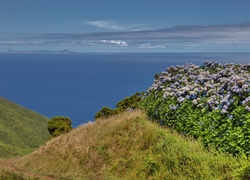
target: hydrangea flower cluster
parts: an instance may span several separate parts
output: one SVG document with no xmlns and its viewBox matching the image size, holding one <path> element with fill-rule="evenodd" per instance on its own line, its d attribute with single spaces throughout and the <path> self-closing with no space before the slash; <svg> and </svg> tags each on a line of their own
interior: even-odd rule
<svg viewBox="0 0 250 180">
<path fill-rule="evenodd" d="M 187 99 L 188 100 L 192 101 L 192 104 L 200 108 L 206 108 L 212 110 L 220 110 L 222 114 L 228 114 L 230 106 L 237 101 L 238 105 L 243 105 L 247 111 L 250 111 L 250 64 L 235 64 L 231 63 L 223 64 L 215 62 L 209 61 L 205 61 L 203 66 L 199 66 L 192 64 L 188 64 L 181 66 L 171 66 L 166 69 L 166 71 L 160 73 L 158 78 L 154 80 L 153 84 L 147 91 L 145 96 L 154 93 L 161 91 L 163 92 L 163 99 L 170 97 L 175 97 L 179 104 L 173 105 L 170 109 L 176 109 L 183 102 Z"/>
</svg>

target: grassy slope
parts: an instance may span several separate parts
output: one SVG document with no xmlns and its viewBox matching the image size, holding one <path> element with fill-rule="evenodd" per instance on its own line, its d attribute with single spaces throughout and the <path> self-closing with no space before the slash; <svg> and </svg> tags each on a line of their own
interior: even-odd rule
<svg viewBox="0 0 250 180">
<path fill-rule="evenodd" d="M 8 157 L 16 155 L 21 155 L 30 152 L 35 148 L 44 143 L 48 138 L 49 134 L 47 130 L 47 125 L 48 119 L 45 117 L 39 114 L 25 108 L 7 100 L 1 97 L 0 98 L 0 157 Z"/>
<path fill-rule="evenodd" d="M 30 177 L 31 174 L 46 178 L 65 179 L 162 179 L 233 179 L 233 175 L 238 169 L 247 165 L 247 160 L 237 160 L 226 154 L 219 154 L 213 151 L 209 152 L 203 149 L 201 143 L 185 139 L 168 129 L 164 129 L 148 120 L 146 116 L 143 112 L 136 111 L 132 113 L 126 113 L 103 120 L 99 119 L 94 123 L 89 123 L 51 140 L 34 152 L 27 156 L 12 160 L 7 162 L 11 168 L 6 167 L 6 162 L 0 162 L 0 166 L 10 169 L 15 169 L 15 171 L 9 171 L 14 175 L 21 173 Z M 6 171 L 2 171 L 2 176 L 6 175 Z"/>
</svg>

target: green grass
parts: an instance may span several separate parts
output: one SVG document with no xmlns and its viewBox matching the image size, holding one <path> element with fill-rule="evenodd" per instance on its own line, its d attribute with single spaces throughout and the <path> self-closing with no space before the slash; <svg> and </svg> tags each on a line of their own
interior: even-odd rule
<svg viewBox="0 0 250 180">
<path fill-rule="evenodd" d="M 9 157 L 13 156 L 26 154 L 32 151 L 36 148 L 42 144 L 48 139 L 49 135 L 47 129 L 47 125 L 48 119 L 40 114 L 34 112 L 14 103 L 1 97 L 0 98 L 0 157 Z"/>
<path fill-rule="evenodd" d="M 170 129 L 163 128 L 156 124 L 150 121 L 144 113 L 140 111 L 136 111 L 132 113 L 125 113 L 106 119 L 98 119 L 93 123 L 89 123 L 79 127 L 66 134 L 62 135 L 51 140 L 34 152 L 24 157 L 14 159 L 10 161 L 0 161 L 0 167 L 4 167 L 7 163 L 11 164 L 12 169 L 16 169 L 13 173 L 17 174 L 25 172 L 25 176 L 34 175 L 38 177 L 48 177 L 56 179 L 141 179 L 168 179 L 172 180 L 199 179 L 203 180 L 232 179 L 250 177 L 244 173 L 248 173 L 250 165 L 248 159 L 237 159 L 228 154 L 219 153 L 213 150 L 208 151 L 204 149 L 201 143 L 183 137 L 174 132 Z"/>
</svg>

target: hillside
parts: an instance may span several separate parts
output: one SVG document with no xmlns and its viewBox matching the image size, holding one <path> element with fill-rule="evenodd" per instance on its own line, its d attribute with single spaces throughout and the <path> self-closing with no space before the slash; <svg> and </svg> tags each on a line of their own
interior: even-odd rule
<svg viewBox="0 0 250 180">
<path fill-rule="evenodd" d="M 4 178 L 11 177 L 31 178 L 44 179 L 234 179 L 234 175 L 242 168 L 250 163 L 246 160 L 238 160 L 227 154 L 220 154 L 212 150 L 210 151 L 205 150 L 200 142 L 189 140 L 177 134 L 170 129 L 166 129 L 150 121 L 144 113 L 140 111 L 136 111 L 131 113 L 125 113 L 105 119 L 98 119 L 94 122 L 89 123 L 79 127 L 66 134 L 60 136 L 51 140 L 34 152 L 26 156 L 11 160 L 0 161 L 0 177 Z"/>
<path fill-rule="evenodd" d="M 39 114 L 27 109 L 8 100 L 0 97 L 0 157 L 8 157 L 25 154 L 29 153 L 42 144 L 48 139 L 49 135 L 47 129 L 47 125 L 48 119 L 45 117 Z"/>
</svg>

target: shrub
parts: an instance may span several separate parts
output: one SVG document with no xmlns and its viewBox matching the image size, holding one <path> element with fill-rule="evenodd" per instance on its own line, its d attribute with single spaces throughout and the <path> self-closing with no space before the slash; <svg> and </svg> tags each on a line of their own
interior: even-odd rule
<svg viewBox="0 0 250 180">
<path fill-rule="evenodd" d="M 250 65 L 221 64 L 208 61 L 202 67 L 191 64 L 183 66 L 169 67 L 155 80 L 153 85 L 149 88 L 140 104 L 143 109 L 145 109 L 150 117 L 159 123 L 173 128 L 183 135 L 188 135 L 201 140 L 206 147 L 215 147 L 219 150 L 228 152 L 234 155 L 244 154 L 249 156 L 250 152 L 250 77 L 249 73 Z"/>
<path fill-rule="evenodd" d="M 139 104 L 137 104 L 141 101 L 142 95 L 143 93 L 136 92 L 135 94 L 129 97 L 125 97 L 124 99 L 120 101 L 116 104 L 116 108 L 114 109 L 112 109 L 106 106 L 102 107 L 102 109 L 95 114 L 95 118 L 107 118 L 109 117 L 125 111 L 128 110 L 133 110 L 137 108 Z"/>
<path fill-rule="evenodd" d="M 114 110 L 106 106 L 103 106 L 101 110 L 96 113 L 95 116 L 96 120 L 98 118 L 107 118 L 113 115 L 117 114 L 118 113 Z"/>
<path fill-rule="evenodd" d="M 126 110 L 133 110 L 137 108 L 138 106 L 138 102 L 140 102 L 143 93 L 136 92 L 135 94 L 129 97 L 125 97 L 123 100 L 119 101 L 116 105 L 117 111 L 122 112 L 124 112 Z"/>
<path fill-rule="evenodd" d="M 50 133 L 50 137 L 55 137 L 60 135 L 61 134 L 69 132 L 72 128 L 72 122 L 69 118 L 65 117 L 57 116 L 49 120 L 48 125 L 47 125 L 49 133 Z"/>
</svg>

